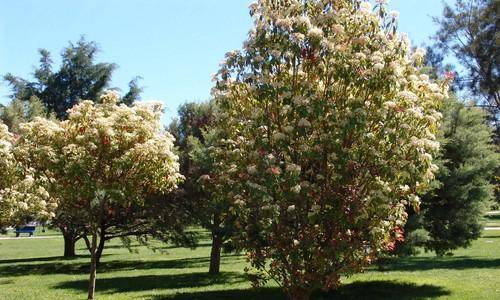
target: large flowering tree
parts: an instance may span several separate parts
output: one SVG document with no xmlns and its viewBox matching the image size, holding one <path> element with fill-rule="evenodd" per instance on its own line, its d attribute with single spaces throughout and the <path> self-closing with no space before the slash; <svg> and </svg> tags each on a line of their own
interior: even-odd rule
<svg viewBox="0 0 500 300">
<path fill-rule="evenodd" d="M 10 215 L 8 211 L 10 207 L 3 195 L 3 190 L 8 187 L 12 185 L 12 178 L 14 174 L 15 170 L 15 165 L 12 153 L 11 151 L 12 147 L 12 141 L 13 137 L 8 131 L 7 126 L 0 122 L 0 190 L 0 210 L 0 227 L 6 224 Z"/>
<path fill-rule="evenodd" d="M 418 70 L 426 53 L 421 48 L 411 52 L 408 39 L 396 33 L 396 12 L 386 13 L 382 0 L 373 8 L 368 2 L 345 0 L 286 0 L 282 1 L 260 0 L 250 6 L 255 25 L 241 50 L 228 53 L 216 77 L 214 93 L 219 109 L 218 124 L 219 146 L 210 148 L 218 170 L 206 177 L 206 183 L 232 202 L 232 210 L 238 219 L 239 234 L 234 239 L 241 247 L 248 249 L 248 258 L 252 267 L 257 271 L 256 282 L 264 282 L 270 278 L 279 282 L 292 299 L 306 299 L 314 289 L 334 289 L 339 286 L 341 274 L 347 276 L 360 271 L 382 252 L 394 247 L 395 241 L 402 238 L 402 229 L 407 217 L 405 206 L 412 205 L 417 209 L 420 203 L 418 195 L 432 177 L 437 168 L 432 162 L 432 154 L 440 145 L 434 140 L 440 114 L 435 110 L 447 92 L 446 82 L 433 82 Z"/>
<path fill-rule="evenodd" d="M 95 104 L 91 101 L 84 101 L 69 110 L 68 120 L 59 122 L 38 118 L 34 121 L 21 126 L 21 136 L 14 151 L 17 160 L 25 166 L 30 166 L 38 174 L 44 174 L 49 180 L 49 192 L 52 197 L 59 199 L 58 213 L 67 213 L 85 230 L 85 237 L 91 256 L 90 278 L 88 298 L 94 299 L 96 271 L 97 264 L 106 240 L 115 237 L 121 237 L 133 230 L 144 226 L 154 215 L 144 216 L 142 209 L 150 196 L 166 193 L 176 188 L 182 177 L 178 172 L 178 158 L 173 152 L 173 137 L 161 129 L 160 118 L 162 108 L 158 105 L 137 104 L 131 107 L 122 104 L 117 106 L 118 94 L 109 91 L 101 97 L 101 104 Z M 135 222 L 145 218 L 144 222 Z"/>
<path fill-rule="evenodd" d="M 15 142 L 14 136 L 9 132 L 6 125 L 0 123 L 0 227 L 21 225 L 33 220 L 37 220 L 41 221 L 46 220 L 53 216 L 56 205 L 55 199 L 51 198 L 45 188 L 47 182 L 47 178 L 43 176 L 34 177 L 31 168 L 23 169 L 16 161 L 13 154 L 13 149 Z"/>
</svg>

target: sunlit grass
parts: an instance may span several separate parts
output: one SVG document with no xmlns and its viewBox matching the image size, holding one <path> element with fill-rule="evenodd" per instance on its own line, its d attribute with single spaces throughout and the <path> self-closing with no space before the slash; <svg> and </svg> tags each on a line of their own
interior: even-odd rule
<svg viewBox="0 0 500 300">
<path fill-rule="evenodd" d="M 195 250 L 165 246 L 162 251 L 154 251 L 134 244 L 132 253 L 122 247 L 119 241 L 113 241 L 107 247 L 98 273 L 97 299 L 260 299 L 285 299 L 280 289 L 273 285 L 257 291 L 252 290 L 243 270 L 246 263 L 243 255 L 224 255 L 220 276 L 207 275 L 210 244 L 205 238 Z M 363 274 L 344 280 L 344 286 L 333 295 L 322 295 L 323 299 L 428 299 L 432 298 L 447 299 L 500 299 L 500 231 L 487 231 L 468 249 L 457 250 L 452 257 L 437 258 L 430 253 L 411 258 L 398 260 L 388 264 L 383 272 L 374 267 Z M 69 260 L 62 259 L 63 239 L 57 238 L 0 240 L 0 299 L 86 299 L 88 257 L 82 242 L 77 245 L 78 258 Z"/>
</svg>

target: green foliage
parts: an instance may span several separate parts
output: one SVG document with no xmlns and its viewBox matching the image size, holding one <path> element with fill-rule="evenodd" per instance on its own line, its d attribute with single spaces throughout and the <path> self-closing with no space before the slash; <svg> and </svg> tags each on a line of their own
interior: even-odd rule
<svg viewBox="0 0 500 300">
<path fill-rule="evenodd" d="M 436 35 L 439 47 L 446 53 L 451 53 L 462 65 L 468 73 L 468 77 L 462 78 L 463 82 L 475 96 L 481 96 L 496 121 L 500 112 L 500 94 L 499 90 L 500 82 L 500 19 L 498 15 L 500 11 L 500 0 L 457 0 L 454 7 L 446 4 L 441 18 L 434 18 L 440 28 Z"/>
<path fill-rule="evenodd" d="M 19 99 L 14 99 L 6 106 L 0 106 L 0 120 L 8 127 L 11 132 L 16 133 L 19 131 L 19 125 L 22 123 L 32 121 L 36 117 L 47 117 L 47 112 L 42 102 L 35 96 L 31 96 L 28 101 L 24 101 Z"/>
<path fill-rule="evenodd" d="M 406 205 L 418 207 L 420 202 L 417 195 L 433 177 L 436 167 L 432 162 L 432 155 L 439 145 L 434 139 L 440 114 L 435 110 L 447 92 L 447 83 L 441 80 L 433 81 L 420 70 L 426 52 L 422 49 L 411 50 L 407 40 L 396 34 L 396 14 L 387 14 L 382 0 L 373 10 L 370 3 L 344 0 L 276 1 L 262 0 L 250 5 L 255 24 L 242 49 L 229 52 L 216 76 L 217 82 L 213 93 L 218 107 L 216 126 L 217 144 L 209 150 L 215 162 L 212 172 L 203 177 L 205 185 L 231 204 L 230 211 L 236 216 L 234 242 L 247 251 L 255 284 L 265 284 L 269 279 L 279 282 L 292 299 L 307 299 L 313 290 L 338 288 L 341 276 L 360 272 L 401 237 L 401 228 L 407 220 Z"/>
<path fill-rule="evenodd" d="M 209 197 L 203 193 L 197 182 L 200 176 L 206 173 L 211 166 L 205 154 L 206 148 L 205 131 L 209 129 L 213 121 L 213 112 L 214 108 L 211 103 L 196 103 L 192 102 L 181 105 L 178 110 L 179 119 L 174 119 L 170 125 L 168 130 L 175 137 L 175 145 L 179 153 L 180 172 L 186 178 L 182 185 L 184 196 L 194 202 L 205 203 L 209 201 Z M 194 210 L 199 206 L 195 205 Z"/>
<path fill-rule="evenodd" d="M 179 117 L 170 124 L 169 131 L 174 135 L 179 152 L 181 173 L 186 178 L 182 186 L 182 195 L 185 199 L 184 203 L 190 203 L 190 211 L 195 222 L 209 230 L 212 236 L 212 251 L 210 269 L 210 273 L 218 273 L 221 248 L 225 246 L 226 251 L 232 248 L 227 242 L 233 228 L 228 210 L 229 204 L 224 197 L 218 197 L 209 189 L 203 189 L 200 183 L 206 180 L 206 174 L 212 173 L 214 168 L 213 161 L 209 154 L 208 148 L 215 144 L 217 137 L 213 129 L 215 106 L 214 101 L 199 103 L 186 103 L 179 107 L 178 111 Z"/>
<path fill-rule="evenodd" d="M 36 96 L 49 112 L 55 114 L 58 119 L 65 119 L 67 115 L 67 110 L 71 108 L 82 99 L 96 101 L 105 89 L 109 87 L 112 74 L 117 65 L 109 63 L 95 63 L 99 48 L 95 42 L 87 42 L 83 37 L 75 43 L 71 43 L 61 52 L 61 65 L 58 71 L 53 71 L 53 62 L 48 51 L 44 49 L 39 50 L 40 57 L 39 65 L 34 72 L 34 82 L 21 78 L 9 73 L 4 76 L 4 80 L 8 83 L 12 91 L 11 98 L 29 102 L 32 97 Z M 138 99 L 141 90 L 138 84 L 138 77 L 129 82 L 130 91 L 121 100 L 128 105 Z"/>
<path fill-rule="evenodd" d="M 139 80 L 142 78 L 138 76 L 130 81 L 128 85 L 129 87 L 129 91 L 121 98 L 120 103 L 122 103 L 128 106 L 131 106 L 136 100 L 140 99 L 140 94 L 142 93 L 143 89 L 139 85 Z"/>
<path fill-rule="evenodd" d="M 469 246 L 472 240 L 476 239 L 481 235 L 482 225 L 480 220 L 485 211 L 489 206 L 492 199 L 493 187 L 491 183 L 492 177 L 500 161 L 492 142 L 492 130 L 486 123 L 484 112 L 480 109 L 467 107 L 455 98 L 449 98 L 443 107 L 442 146 L 440 169 L 436 177 L 438 187 L 423 198 L 423 226 L 429 233 L 430 239 L 424 246 L 440 255 L 457 248 Z"/>
<path fill-rule="evenodd" d="M 398 247 L 397 254 L 414 254 L 417 247 L 423 247 L 428 250 L 435 251 L 437 255 L 443 255 L 458 248 L 470 246 L 471 242 L 479 237 L 482 231 L 481 217 L 491 204 L 494 186 L 490 183 L 493 175 L 499 164 L 500 158 L 492 141 L 492 129 L 488 126 L 484 110 L 468 107 L 453 96 L 446 100 L 442 108 L 443 118 L 441 133 L 439 139 L 442 145 L 441 152 L 437 162 L 440 168 L 432 185 L 433 189 L 422 199 L 422 211 L 420 215 L 412 213 L 409 221 L 405 227 L 407 233 L 404 243 Z"/>
</svg>

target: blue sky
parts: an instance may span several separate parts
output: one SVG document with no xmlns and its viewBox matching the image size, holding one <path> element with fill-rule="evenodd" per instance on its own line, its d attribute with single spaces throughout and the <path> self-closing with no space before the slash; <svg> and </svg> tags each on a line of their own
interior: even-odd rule
<svg viewBox="0 0 500 300">
<path fill-rule="evenodd" d="M 60 50 L 71 41 L 77 41 L 82 34 L 88 40 L 97 41 L 102 51 L 98 56 L 98 62 L 112 62 L 119 65 L 113 76 L 112 86 L 126 90 L 128 81 L 137 75 L 142 77 L 141 84 L 144 88 L 143 100 L 160 100 L 165 103 L 166 113 L 163 122 L 168 123 L 175 114 L 178 105 L 186 101 L 208 100 L 212 84 L 210 75 L 217 71 L 219 62 L 227 51 L 240 48 L 252 24 L 248 12 L 248 5 L 253 1 L 249 0 L 87 0 L 78 1 L 58 0 L 0 0 L 0 75 L 9 72 L 25 78 L 30 76 L 38 60 L 37 49 L 44 48 L 50 51 L 55 62 L 58 63 Z M 430 43 L 429 38 L 436 30 L 430 16 L 440 16 L 443 6 L 441 0 L 389 0 L 390 8 L 400 11 L 400 31 L 408 33 L 414 44 Z M 9 90 L 3 83 L 0 87 L 0 103 L 7 103 Z"/>
</svg>

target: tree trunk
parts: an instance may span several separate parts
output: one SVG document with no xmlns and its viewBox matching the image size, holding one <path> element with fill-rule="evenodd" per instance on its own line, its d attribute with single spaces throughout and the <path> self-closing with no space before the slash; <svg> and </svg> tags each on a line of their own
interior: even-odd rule
<svg viewBox="0 0 500 300">
<path fill-rule="evenodd" d="M 212 246 L 211 251 L 210 262 L 209 273 L 212 274 L 219 274 L 220 268 L 221 255 L 222 241 L 222 237 L 218 234 L 212 234 Z"/>
<path fill-rule="evenodd" d="M 64 257 L 67 258 L 75 257 L 76 255 L 75 249 L 75 245 L 78 239 L 77 235 L 74 230 L 72 230 L 66 226 L 65 226 L 61 224 L 58 226 L 61 231 L 63 235 L 64 241 Z"/>
<path fill-rule="evenodd" d="M 94 299 L 95 289 L 96 278 L 97 262 L 97 234 L 95 231 L 92 235 L 92 240 L 90 249 L 91 254 L 90 275 L 88 291 L 88 300 L 92 300 Z"/>
<path fill-rule="evenodd" d="M 222 235 L 220 227 L 221 221 L 220 215 L 218 213 L 214 213 L 213 218 L 212 231 L 211 229 L 212 237 L 212 241 L 211 254 L 210 259 L 209 274 L 219 274 L 220 269 L 221 251 L 223 239 L 222 241 Z"/>
<path fill-rule="evenodd" d="M 65 232 L 63 232 L 64 242 L 64 257 L 67 258 L 75 257 L 76 256 L 75 247 L 76 240 L 72 234 Z"/>
<path fill-rule="evenodd" d="M 303 288 L 293 288 L 295 289 L 291 289 L 288 295 L 289 295 L 290 300 L 309 300 L 311 295 L 311 290 Z"/>
<path fill-rule="evenodd" d="M 100 239 L 99 244 L 96 250 L 96 267 L 98 268 L 100 265 L 100 260 L 104 249 L 105 241 L 105 235 L 103 234 L 102 233 Z"/>
</svg>

